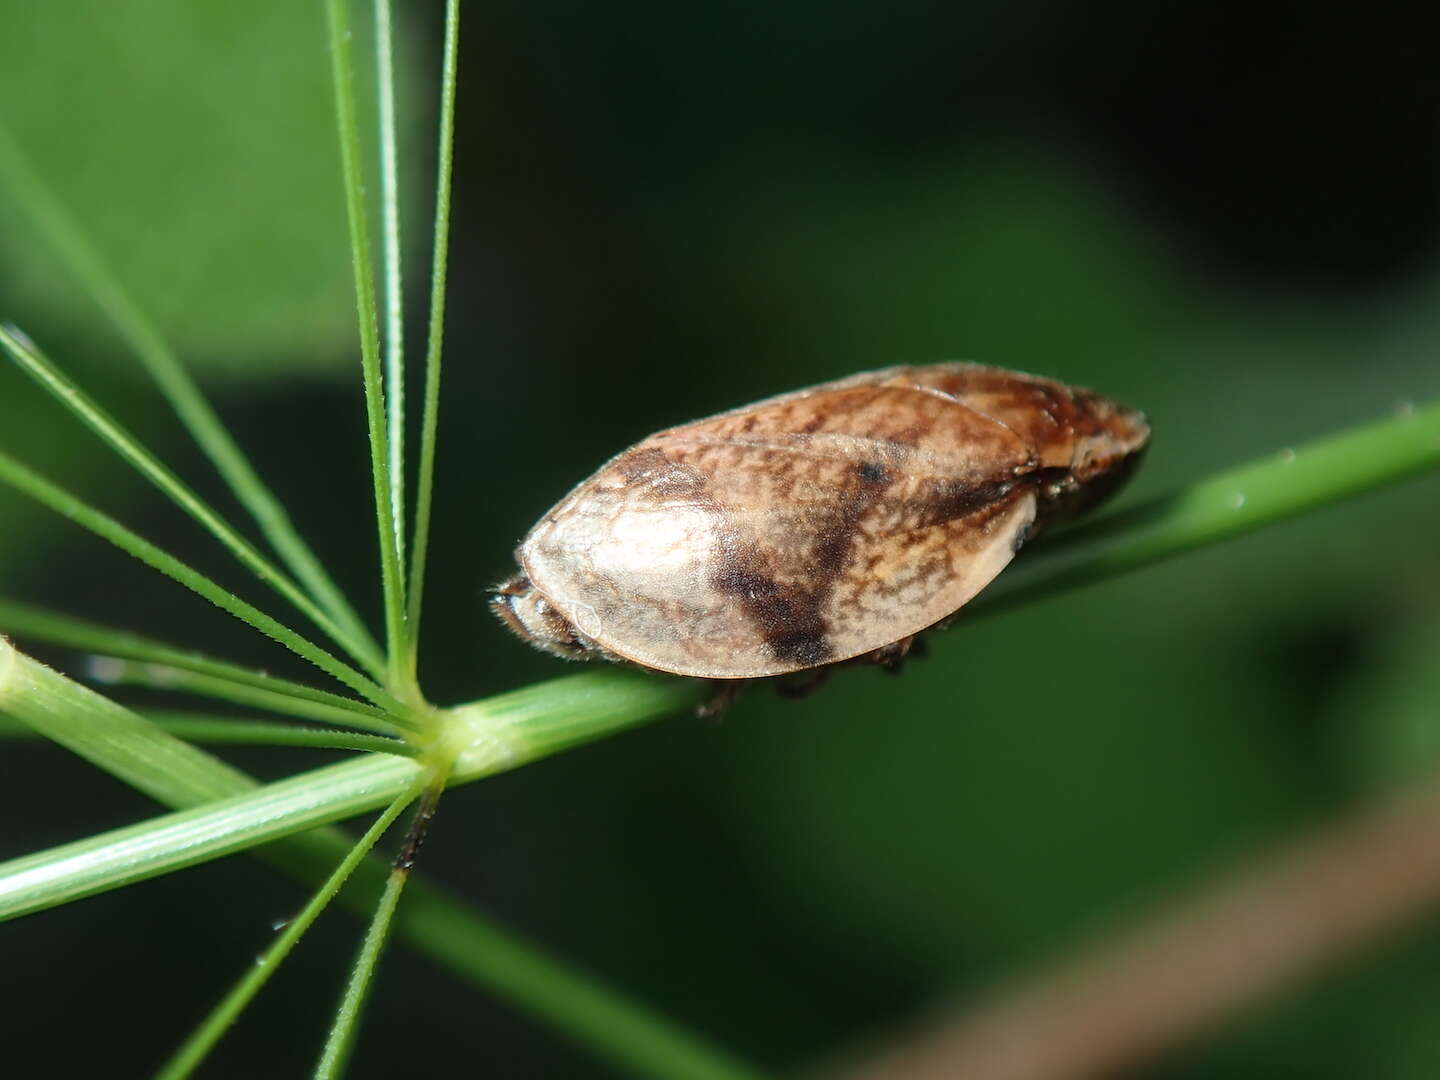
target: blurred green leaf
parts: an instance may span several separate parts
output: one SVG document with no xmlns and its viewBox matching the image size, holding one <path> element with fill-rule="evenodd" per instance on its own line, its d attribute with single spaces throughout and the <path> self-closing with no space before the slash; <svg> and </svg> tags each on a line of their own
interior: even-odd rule
<svg viewBox="0 0 1440 1080">
<path fill-rule="evenodd" d="M 44 5 L 6 0 L 0 4 L 0 114 L 39 172 L 176 348 L 191 359 L 245 377 L 346 361 L 353 317 L 323 23 L 318 6 L 267 0 L 241 5 L 192 4 L 174 0 L 118 5 Z M 0 195 L 0 293 L 11 318 L 64 325 L 81 343 L 103 350 L 115 337 L 8 201 Z"/>
</svg>

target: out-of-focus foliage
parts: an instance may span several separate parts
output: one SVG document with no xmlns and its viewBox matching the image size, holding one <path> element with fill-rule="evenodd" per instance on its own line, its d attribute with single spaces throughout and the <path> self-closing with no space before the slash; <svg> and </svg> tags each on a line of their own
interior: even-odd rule
<svg viewBox="0 0 1440 1080">
<path fill-rule="evenodd" d="M 454 271 L 425 677 L 438 700 L 465 700 L 562 670 L 509 637 L 483 610 L 482 588 L 505 573 L 515 538 L 607 455 L 656 428 L 862 368 L 963 357 L 1060 376 L 1146 408 L 1157 438 L 1130 500 L 1440 393 L 1437 136 L 1416 118 L 1421 40 L 1378 6 L 1342 29 L 1323 15 L 1038 5 L 470 6 L 462 63 Z M 519 928 L 767 1065 L 805 1065 L 947 993 L 970 996 L 1421 769 L 1440 745 L 1434 657 L 1440 486 L 1430 477 L 1123 580 L 947 631 L 899 678 L 853 671 L 802 703 L 755 690 L 717 726 L 681 718 L 451 796 L 424 855 L 427 868 Z M 255 174 L 304 168 L 305 184 L 268 186 L 275 215 L 236 226 L 237 244 L 294 260 L 248 283 L 285 289 L 263 350 L 276 375 L 345 353 L 347 291 L 319 20 L 294 31 L 200 5 L 140 48 L 96 19 L 44 46 L 127 102 L 123 69 L 184 64 L 219 19 L 265 55 L 193 74 L 191 95 L 246 128 L 277 97 L 314 116 L 315 134 L 288 139 L 257 119 L 245 145 Z M 32 1031 L 115 995 L 102 975 L 77 984 L 51 957 L 76 950 L 164 974 L 102 1020 L 112 1062 L 147 1064 L 193 1017 L 180 1003 L 216 994 L 296 896 L 241 863 L 206 868 L 37 918 L 12 965 L 33 987 Z M 1431 1014 L 1440 941 L 1423 927 L 1157 1066 L 1154 1076 L 1431 1077 L 1440 1066 Z M 348 372 L 329 385 L 227 384 L 220 402 L 345 581 L 373 603 L 374 579 L 355 388 Z M 434 1064 L 483 1056 L 493 1076 L 603 1075 L 584 1055 L 398 952 L 386 965 L 356 1076 L 404 1074 L 421 1046 Z M 0 587 L 216 649 L 239 641 L 212 616 L 58 529 L 7 520 L 28 553 Z M 342 922 L 320 933 L 224 1051 L 236 1076 L 306 1054 L 340 979 L 351 941 Z M 7 796 L 18 851 L 144 810 L 41 748 L 4 750 L 28 767 Z M 229 139 L 213 131 L 186 163 L 160 130 L 88 152 L 78 111 L 28 137 L 53 147 L 62 194 L 111 169 L 135 170 L 121 201 L 151 199 L 178 167 L 227 171 Z M 30 409 L 0 434 L 6 448 L 95 470 L 59 414 Z M 207 250 L 169 241 L 187 287 L 216 281 L 214 326 L 246 326 L 254 304 Z M 10 268 L 0 282 L 10 318 L 53 325 L 52 303 Z M 193 541 L 163 510 L 134 498 L 130 517 L 181 547 Z M 182 197 L 228 218 L 233 191 L 202 176 Z M 418 61 L 435 53 L 434 22 L 407 7 Z M 165 278 L 140 249 L 122 269 L 137 288 Z M 0 373 L 0 407 L 21 393 L 15 373 Z M 177 301 L 184 332 L 211 319 Z M 96 367 L 147 424 L 156 416 Z M 200 357 L 234 357 L 221 335 Z M 331 296 L 323 317 L 298 297 Z"/>
<path fill-rule="evenodd" d="M 245 378 L 335 366 L 354 327 L 343 211 L 335 197 L 338 162 L 329 70 L 316 59 L 324 15 L 318 5 L 269 0 L 241 5 L 160 2 L 0 5 L 0 117 L 121 279 L 178 350 L 197 365 Z M 0 276 L 7 310 L 30 325 L 58 324 L 74 350 L 113 351 L 114 334 L 7 199 L 0 202 Z"/>
</svg>

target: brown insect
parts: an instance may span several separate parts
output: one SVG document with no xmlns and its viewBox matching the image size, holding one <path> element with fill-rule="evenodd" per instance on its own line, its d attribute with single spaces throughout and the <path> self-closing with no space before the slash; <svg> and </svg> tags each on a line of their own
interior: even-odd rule
<svg viewBox="0 0 1440 1080">
<path fill-rule="evenodd" d="M 1117 489 L 1133 470 L 1150 435 L 1143 415 L 1091 392 L 1034 376 L 969 363 L 884 369 L 801 390 L 655 434 L 610 460 L 544 516 L 515 551 L 521 572 L 495 591 L 493 609 L 518 635 L 540 648 L 571 659 L 606 658 L 665 672 L 717 680 L 744 680 L 816 669 L 846 660 L 897 666 L 920 631 L 946 622 L 1005 567 L 1019 547 L 1045 525 L 1087 509 Z"/>
</svg>

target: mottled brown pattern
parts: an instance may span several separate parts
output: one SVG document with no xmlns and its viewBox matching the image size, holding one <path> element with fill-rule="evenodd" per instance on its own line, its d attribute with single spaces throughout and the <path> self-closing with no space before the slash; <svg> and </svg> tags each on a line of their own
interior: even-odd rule
<svg viewBox="0 0 1440 1080">
<path fill-rule="evenodd" d="M 808 668 L 835 658 L 825 611 L 838 580 L 847 568 L 858 525 L 869 509 L 886 493 L 893 472 L 880 462 L 860 462 L 832 493 L 825 510 L 812 516 L 808 539 L 814 542 L 802 555 L 807 561 L 797 567 L 772 556 L 767 559 L 763 553 L 777 549 L 753 536 L 741 538 L 737 530 L 724 530 L 711 557 L 711 583 L 721 594 L 735 597 L 764 639 L 774 661 Z"/>
<path fill-rule="evenodd" d="M 738 680 L 792 672 L 855 657 L 905 655 L 900 643 L 954 613 L 1000 571 L 1034 527 L 1080 509 L 1114 486 L 1145 443 L 1149 432 L 1140 415 L 1090 393 L 1044 379 L 972 365 L 952 364 L 874 372 L 797 392 L 658 433 L 610 461 L 546 515 L 516 551 L 524 573 L 496 596 L 497 610 L 517 632 L 562 655 L 600 654 L 679 674 Z"/>
</svg>

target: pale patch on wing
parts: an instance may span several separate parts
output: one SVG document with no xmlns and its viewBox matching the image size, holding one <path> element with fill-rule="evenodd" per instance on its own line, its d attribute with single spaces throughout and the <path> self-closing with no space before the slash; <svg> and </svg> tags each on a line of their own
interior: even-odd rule
<svg viewBox="0 0 1440 1080">
<path fill-rule="evenodd" d="M 633 581 L 645 592 L 647 581 L 668 586 L 675 574 L 693 572 L 696 550 L 706 550 L 712 542 L 715 513 L 700 506 L 678 502 L 663 506 L 644 505 L 619 508 L 611 520 L 605 543 L 591 545 L 590 556 L 593 572 L 617 580 Z"/>
<path fill-rule="evenodd" d="M 707 657 L 751 654 L 762 644 L 736 604 L 717 594 L 710 582 L 710 559 L 720 521 L 713 510 L 683 501 L 633 504 L 624 498 L 593 489 L 568 512 L 541 523 L 516 552 L 531 581 L 576 628 L 610 652 L 646 666 L 682 674 L 708 676 Z"/>
</svg>

